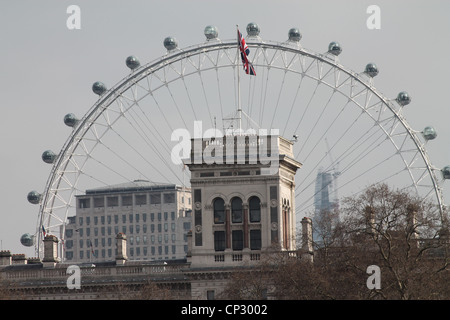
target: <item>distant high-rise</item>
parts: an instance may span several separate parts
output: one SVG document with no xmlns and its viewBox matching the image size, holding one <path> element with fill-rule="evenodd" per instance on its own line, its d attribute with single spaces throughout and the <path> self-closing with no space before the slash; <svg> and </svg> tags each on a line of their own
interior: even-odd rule
<svg viewBox="0 0 450 320">
<path fill-rule="evenodd" d="M 330 233 L 333 228 L 339 220 L 339 216 L 338 211 L 339 205 L 337 193 L 337 179 L 339 172 L 334 170 L 328 171 L 324 171 L 320 168 L 317 174 L 315 187 L 314 204 L 315 210 L 314 214 L 313 225 L 315 226 L 314 239 L 317 244 L 322 245 L 325 240 L 326 235 Z"/>
</svg>

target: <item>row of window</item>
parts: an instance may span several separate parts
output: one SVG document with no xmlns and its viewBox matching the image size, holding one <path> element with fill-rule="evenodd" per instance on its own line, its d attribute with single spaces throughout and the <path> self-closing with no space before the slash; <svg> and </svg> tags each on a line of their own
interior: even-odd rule
<svg viewBox="0 0 450 320">
<path fill-rule="evenodd" d="M 145 235 L 141 238 L 140 236 L 130 237 L 128 238 L 128 242 L 130 246 L 143 244 L 146 245 L 150 242 L 150 244 L 160 243 L 169 243 L 170 240 L 174 244 L 177 240 L 177 234 L 160 234 L 156 235 L 147 236 Z M 112 246 L 115 239 L 111 238 L 95 238 L 93 241 L 89 239 L 79 239 L 79 247 L 81 250 L 84 246 L 86 240 L 86 247 L 97 247 L 101 244 L 102 248 L 108 246 L 108 247 Z M 65 240 L 65 249 L 72 249 L 74 244 L 73 240 Z M 183 239 L 184 243 L 187 243 L 187 234 L 183 234 Z"/>
<path fill-rule="evenodd" d="M 82 198 L 78 199 L 78 208 L 83 209 L 91 208 L 92 205 L 94 208 L 109 207 L 115 207 L 119 206 L 119 196 L 106 196 L 106 204 L 105 201 L 105 196 L 98 196 L 91 198 Z M 134 195 L 134 205 L 160 204 L 164 203 L 167 204 L 171 204 L 175 203 L 176 197 L 175 193 L 166 193 L 161 198 L 161 194 L 150 194 L 148 198 L 146 194 Z M 133 206 L 133 195 L 122 195 L 121 198 L 121 205 L 126 207 Z M 184 203 L 184 197 L 185 196 L 181 197 L 181 202 Z M 191 200 L 189 196 L 187 199 L 190 205 Z"/>
<path fill-rule="evenodd" d="M 243 250 L 244 246 L 244 235 L 242 230 L 233 230 L 231 233 L 231 238 L 232 250 L 238 251 Z M 214 247 L 215 251 L 224 251 L 226 248 L 226 236 L 227 236 L 225 231 L 214 231 Z M 250 250 L 261 250 L 261 229 L 256 229 L 254 230 L 250 230 L 250 235 L 249 233 L 250 239 Z"/>
<path fill-rule="evenodd" d="M 116 235 L 120 232 L 126 234 L 139 234 L 141 230 L 141 225 L 136 225 L 122 226 L 120 231 L 120 226 L 116 226 L 100 227 L 101 228 L 95 227 L 93 229 L 93 235 L 97 237 L 99 235 L 103 236 L 107 235 L 109 236 Z M 142 225 L 142 233 L 148 233 L 148 226 L 150 226 L 150 232 L 152 233 L 159 232 L 157 233 L 166 232 L 176 232 L 176 223 L 170 223 L 170 230 L 169 227 L 169 223 L 162 224 L 152 224 L 148 225 L 146 224 Z M 79 228 L 75 230 L 81 238 L 84 236 L 84 229 L 86 232 L 87 237 L 91 236 L 91 228 L 89 227 L 84 228 Z M 66 229 L 66 238 L 71 239 L 73 236 L 74 229 Z M 191 222 L 183 222 L 183 230 L 187 231 L 191 229 Z M 114 227 L 114 234 L 113 232 Z"/>
<path fill-rule="evenodd" d="M 249 199 L 248 203 L 249 211 L 249 218 L 248 216 L 250 222 L 256 223 L 261 221 L 261 203 L 259 197 L 254 196 Z M 238 197 L 231 198 L 231 223 L 243 223 L 243 203 L 242 199 Z M 214 199 L 213 203 L 214 217 L 214 224 L 225 224 L 225 201 L 219 197 Z"/>
<path fill-rule="evenodd" d="M 122 214 L 121 217 L 122 223 L 133 222 L 139 223 L 141 218 L 143 222 L 147 222 L 148 213 L 143 213 L 141 214 L 137 213 L 135 214 Z M 93 219 L 94 225 L 98 225 L 100 220 L 100 224 L 104 225 L 105 223 L 110 224 L 114 221 L 115 225 L 119 223 L 119 214 L 112 215 L 100 216 L 94 216 Z M 159 213 L 150 213 L 149 216 L 152 223 L 156 218 L 158 222 L 163 220 L 168 222 L 169 217 L 169 212 Z M 91 224 L 91 219 L 90 215 L 85 217 L 79 217 L 78 222 L 78 226 L 83 226 L 85 221 L 87 226 Z M 175 212 L 170 212 L 170 218 L 173 222 L 177 218 Z"/>
<path fill-rule="evenodd" d="M 159 256 L 163 255 L 176 254 L 176 245 L 170 246 L 161 246 L 143 247 L 129 248 L 128 256 L 133 257 L 138 257 L 145 256 L 143 257 L 154 256 Z M 115 249 L 113 257 L 113 249 L 103 249 L 99 250 L 79 250 L 79 259 L 83 259 L 86 257 L 87 259 L 94 258 L 114 258 L 117 254 L 117 249 Z M 66 251 L 66 257 L 69 261 L 73 259 L 73 251 Z M 187 253 L 188 248 L 186 244 L 183 248 L 185 253 Z M 166 255 L 165 259 L 169 259 Z M 173 260 L 177 257 L 172 257 Z"/>
</svg>

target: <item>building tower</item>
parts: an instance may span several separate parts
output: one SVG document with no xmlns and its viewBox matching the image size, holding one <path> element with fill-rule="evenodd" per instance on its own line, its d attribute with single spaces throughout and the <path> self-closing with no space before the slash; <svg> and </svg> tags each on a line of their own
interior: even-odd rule
<svg viewBox="0 0 450 320">
<path fill-rule="evenodd" d="M 204 139 L 200 138 L 191 140 L 191 157 L 184 161 L 191 171 L 191 188 L 193 201 L 192 234 L 192 244 L 189 257 L 192 267 L 231 266 L 260 259 L 260 253 L 269 250 L 295 250 L 295 173 L 302 165 L 293 158 L 293 142 L 277 135 L 261 136 L 263 135 L 240 134 Z"/>
<path fill-rule="evenodd" d="M 339 219 L 338 208 L 339 210 L 339 204 L 337 196 L 337 177 L 339 176 L 339 172 L 334 170 L 326 171 L 319 169 L 317 175 L 315 184 L 314 205 L 315 209 L 313 223 L 315 229 L 314 238 L 315 243 L 319 245 L 323 245 L 323 243 L 326 239 L 326 235 L 329 235 L 334 226 L 338 223 Z"/>
</svg>

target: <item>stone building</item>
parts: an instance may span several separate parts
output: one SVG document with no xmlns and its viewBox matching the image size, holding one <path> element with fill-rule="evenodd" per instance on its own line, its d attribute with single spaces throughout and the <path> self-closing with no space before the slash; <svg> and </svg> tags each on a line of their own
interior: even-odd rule
<svg viewBox="0 0 450 320">
<path fill-rule="evenodd" d="M 21 264 L 14 264 L 10 252 L 0 252 L 0 280 L 10 286 L 8 291 L 32 299 L 119 299 L 124 291 L 136 292 L 150 282 L 167 289 L 180 299 L 215 299 L 226 285 L 231 273 L 236 270 L 250 269 L 260 262 L 263 255 L 283 252 L 312 261 L 312 224 L 309 218 L 302 219 L 302 244 L 296 244 L 295 211 L 295 173 L 302 165 L 293 158 L 293 142 L 279 136 L 242 135 L 208 139 L 193 139 L 191 157 L 184 160 L 191 172 L 192 211 L 191 228 L 186 237 L 187 251 L 183 257 L 137 260 L 137 255 L 130 255 L 131 244 L 129 230 L 130 224 L 123 224 L 124 229 L 115 229 L 114 258 L 110 259 L 109 253 L 102 260 L 80 263 L 71 262 L 69 258 L 61 262 L 57 256 L 57 238 L 49 235 L 44 240 L 44 259 L 22 260 Z M 78 197 L 77 219 L 84 217 L 83 225 L 75 225 L 72 229 L 86 226 L 86 220 L 95 210 L 95 197 L 100 195 L 105 207 L 111 207 L 111 189 L 101 190 L 97 189 Z M 80 289 L 69 289 L 68 280 L 70 276 L 67 272 L 72 265 L 80 269 Z M 124 206 L 123 195 L 116 200 L 117 209 Z M 132 207 L 125 217 L 135 212 L 137 201 L 136 196 Z M 108 214 L 99 214 L 105 218 L 105 226 L 108 225 Z M 119 214 L 111 212 L 110 219 Z M 74 252 L 80 250 L 73 243 Z M 84 199 L 89 199 L 89 208 Z M 179 197 L 182 191 L 176 191 Z M 148 208 L 147 213 L 153 212 Z"/>
</svg>

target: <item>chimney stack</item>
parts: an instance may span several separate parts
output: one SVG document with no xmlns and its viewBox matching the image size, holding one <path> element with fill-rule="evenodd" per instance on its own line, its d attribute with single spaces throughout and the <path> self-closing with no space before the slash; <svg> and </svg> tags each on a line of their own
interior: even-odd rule
<svg viewBox="0 0 450 320">
<path fill-rule="evenodd" d="M 126 261 L 127 259 L 128 261 L 127 252 L 127 245 L 126 247 L 127 238 L 125 234 L 123 233 L 118 233 L 116 237 L 117 254 L 116 257 L 116 265 L 124 265 Z"/>
<path fill-rule="evenodd" d="M 417 224 L 417 209 L 416 205 L 410 204 L 412 205 L 408 205 L 407 210 L 407 232 L 412 234 L 411 235 L 411 239 L 416 242 L 415 246 L 418 246 L 418 241 L 416 241 L 418 239 Z"/>
<path fill-rule="evenodd" d="M 373 208 L 369 206 L 366 206 L 365 209 L 366 220 L 367 228 L 367 232 L 371 234 L 371 235 L 375 235 L 376 234 L 375 223 L 375 213 Z"/>
<path fill-rule="evenodd" d="M 25 255 L 26 254 L 13 254 L 12 257 L 12 264 L 27 264 L 27 259 Z"/>
<path fill-rule="evenodd" d="M 58 257 L 58 243 L 59 241 L 57 237 L 53 235 L 46 235 L 43 241 L 44 243 L 44 257 L 42 261 L 44 267 L 55 267 L 58 262 L 60 262 L 60 260 Z"/>
<path fill-rule="evenodd" d="M 302 258 L 304 257 L 305 258 L 311 262 L 313 262 L 313 244 L 312 225 L 312 221 L 310 218 L 304 217 L 301 222 L 302 224 Z"/>
<path fill-rule="evenodd" d="M 12 255 L 10 251 L 8 250 L 4 250 L 0 251 L 0 266 L 8 266 L 12 264 Z"/>
</svg>

